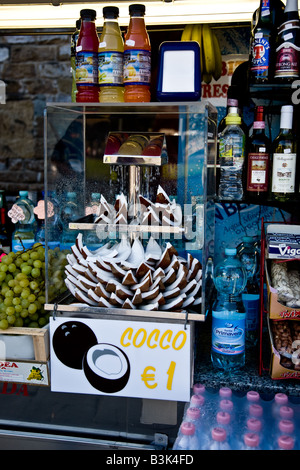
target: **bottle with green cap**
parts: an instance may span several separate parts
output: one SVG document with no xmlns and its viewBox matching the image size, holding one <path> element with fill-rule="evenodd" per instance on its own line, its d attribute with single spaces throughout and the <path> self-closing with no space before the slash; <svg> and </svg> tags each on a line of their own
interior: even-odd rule
<svg viewBox="0 0 300 470">
<path fill-rule="evenodd" d="M 226 127 L 220 136 L 219 149 L 220 173 L 220 181 L 218 191 L 218 196 L 220 200 L 239 200 L 243 199 L 244 192 L 243 189 L 243 171 L 245 156 L 245 134 L 241 127 L 241 119 L 237 107 L 230 107 L 225 121 Z"/>
</svg>

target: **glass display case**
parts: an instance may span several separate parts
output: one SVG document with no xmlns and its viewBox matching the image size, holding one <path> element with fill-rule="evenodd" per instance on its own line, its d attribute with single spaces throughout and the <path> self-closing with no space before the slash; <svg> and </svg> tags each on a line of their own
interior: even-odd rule
<svg viewBox="0 0 300 470">
<path fill-rule="evenodd" d="M 45 111 L 45 211 L 46 259 L 46 310 L 50 311 L 50 386 L 2 384 L 2 441 L 6 448 L 81 449 L 155 449 L 170 448 L 175 439 L 193 379 L 193 369 L 196 321 L 205 321 L 208 287 L 205 282 L 213 254 L 216 139 L 217 112 L 208 102 L 191 103 L 152 103 L 97 105 L 49 103 Z M 102 337 L 105 333 L 115 335 L 124 327 L 121 340 L 125 359 L 118 357 L 118 364 L 126 369 L 128 383 L 115 388 L 93 382 L 93 359 L 88 359 L 96 347 L 96 360 L 102 360 L 98 342 L 93 339 L 82 354 L 82 345 L 87 337 L 83 334 L 75 344 L 81 363 L 79 367 L 66 364 L 55 346 L 61 327 L 79 322 L 86 326 L 93 325 L 94 331 Z M 84 253 L 86 262 L 95 268 L 95 257 L 105 265 L 90 273 L 97 278 L 98 289 L 106 287 L 111 295 L 109 305 L 99 302 L 105 297 L 102 291 L 95 296 L 80 284 L 72 288 L 71 277 L 74 269 L 86 263 L 78 260 L 79 253 Z M 109 266 L 114 277 L 113 288 L 110 292 L 104 274 Z M 110 357 L 115 360 L 117 348 L 108 341 Z M 124 283 L 131 275 L 137 279 L 135 283 Z M 121 292 L 127 294 L 120 305 Z M 145 282 L 148 288 L 135 288 Z M 176 293 L 175 297 L 167 298 L 170 292 Z M 133 355 L 128 343 L 135 346 Z"/>
</svg>

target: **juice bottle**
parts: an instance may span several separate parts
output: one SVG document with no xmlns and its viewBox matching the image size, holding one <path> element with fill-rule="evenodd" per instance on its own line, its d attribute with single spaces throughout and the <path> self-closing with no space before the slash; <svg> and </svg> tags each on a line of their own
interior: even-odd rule
<svg viewBox="0 0 300 470">
<path fill-rule="evenodd" d="M 76 95 L 77 91 L 76 82 L 76 47 L 80 29 L 81 23 L 81 19 L 80 19 L 76 21 L 76 28 L 74 32 L 71 37 L 71 61 L 72 81 L 72 87 L 71 94 L 72 102 L 76 102 Z"/>
<path fill-rule="evenodd" d="M 80 11 L 81 21 L 81 26 L 76 48 L 76 83 L 77 89 L 76 102 L 99 102 L 98 68 L 98 55 L 99 39 L 97 34 L 95 22 L 96 16 L 96 11 L 91 9 L 85 9 Z"/>
<path fill-rule="evenodd" d="M 129 6 L 130 21 L 127 33 L 125 37 L 124 52 L 124 85 L 125 89 L 124 96 L 125 102 L 149 102 L 151 98 L 150 92 L 151 70 L 151 47 L 149 37 L 146 29 L 144 20 L 145 6 L 138 4 L 134 4 Z"/>
<path fill-rule="evenodd" d="M 100 37 L 99 50 L 99 70 L 100 102 L 124 102 L 123 71 L 124 45 L 123 40 L 117 19 L 119 15 L 119 11 L 118 7 L 108 6 L 103 8 L 103 13 L 104 21 L 102 33 Z"/>
</svg>

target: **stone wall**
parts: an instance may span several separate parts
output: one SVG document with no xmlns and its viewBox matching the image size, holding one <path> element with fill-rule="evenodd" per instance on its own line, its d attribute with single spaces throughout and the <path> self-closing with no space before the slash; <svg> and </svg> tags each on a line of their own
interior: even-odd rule
<svg viewBox="0 0 300 470">
<path fill-rule="evenodd" d="M 35 192 L 43 191 L 44 184 L 43 125 L 43 115 L 46 102 L 55 101 L 71 101 L 70 46 L 70 38 L 69 34 L 61 35 L 37 35 L 31 34 L 29 35 L 12 35 L 0 36 L 0 79 L 6 83 L 6 104 L 0 104 L 0 189 L 5 189 L 8 194 L 17 194 L 19 190 L 26 189 Z"/>
</svg>

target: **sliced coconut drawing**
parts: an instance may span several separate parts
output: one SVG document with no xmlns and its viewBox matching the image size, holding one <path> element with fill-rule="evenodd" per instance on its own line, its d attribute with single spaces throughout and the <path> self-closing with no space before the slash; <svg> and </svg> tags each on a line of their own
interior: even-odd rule
<svg viewBox="0 0 300 470">
<path fill-rule="evenodd" d="M 88 382 L 96 389 L 104 393 L 116 393 L 125 388 L 128 382 L 130 375 L 130 364 L 127 355 L 119 348 L 111 344 L 101 343 L 91 347 L 84 356 L 83 363 L 83 369 Z"/>
</svg>

